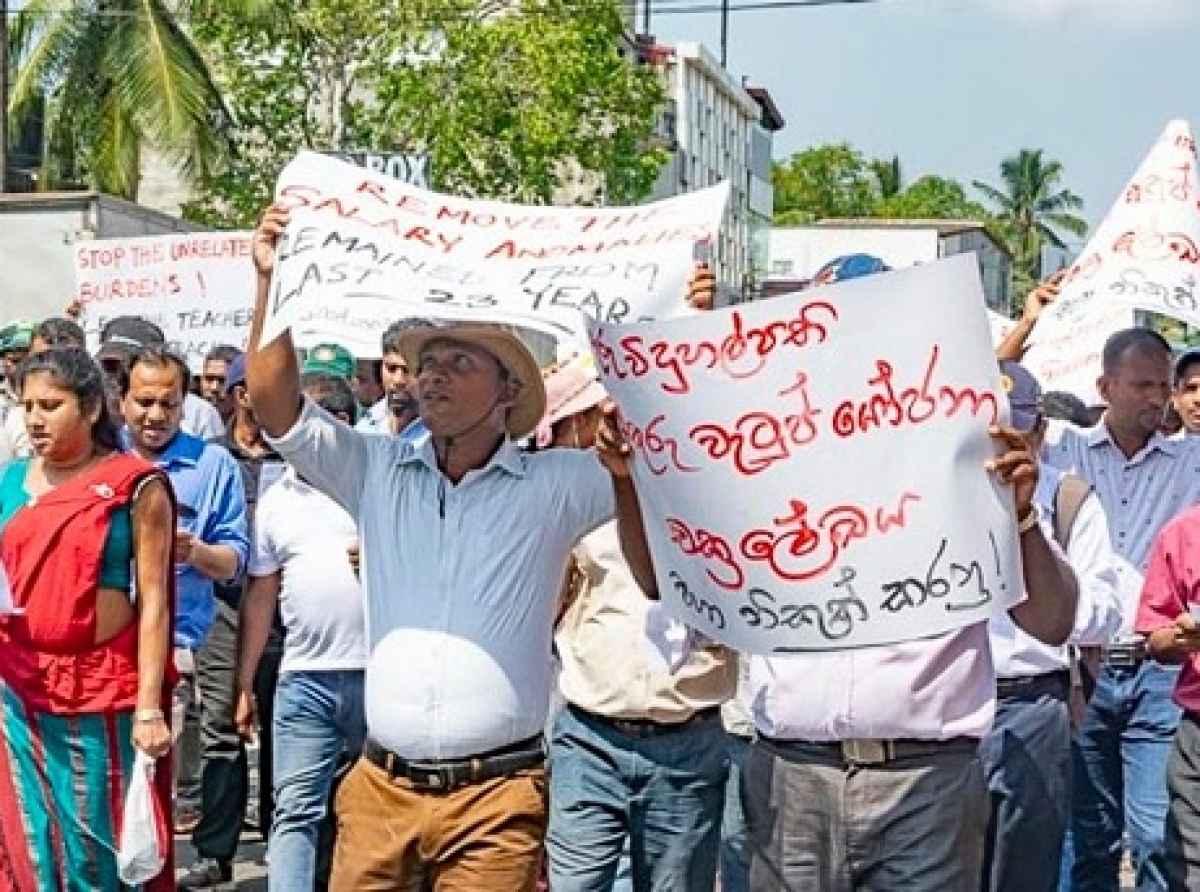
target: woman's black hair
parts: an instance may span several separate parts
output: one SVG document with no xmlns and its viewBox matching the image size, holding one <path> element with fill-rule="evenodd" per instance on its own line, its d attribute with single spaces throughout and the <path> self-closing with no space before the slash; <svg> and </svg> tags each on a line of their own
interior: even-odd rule
<svg viewBox="0 0 1200 892">
<path fill-rule="evenodd" d="M 30 375 L 40 373 L 48 374 L 63 388 L 73 393 L 79 401 L 81 411 L 87 414 L 98 407 L 100 413 L 92 426 L 92 439 L 96 445 L 109 450 L 120 450 L 116 427 L 109 413 L 105 396 L 103 373 L 98 365 L 84 349 L 70 347 L 55 347 L 35 355 L 28 356 L 19 366 L 16 373 L 18 389 L 23 391 L 25 382 Z"/>
</svg>

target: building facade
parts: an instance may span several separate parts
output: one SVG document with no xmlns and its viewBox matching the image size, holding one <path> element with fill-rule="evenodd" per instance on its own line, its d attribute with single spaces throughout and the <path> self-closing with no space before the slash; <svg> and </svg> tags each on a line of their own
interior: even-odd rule
<svg viewBox="0 0 1200 892">
<path fill-rule="evenodd" d="M 978 262 L 987 308 L 1004 316 L 1010 316 L 1012 311 L 1011 284 L 1012 259 L 1006 249 L 989 234 L 982 223 L 975 221 L 868 219 L 831 219 L 804 226 L 773 228 L 770 233 L 770 274 L 765 283 L 767 293 L 777 293 L 804 285 L 828 261 L 845 254 L 864 253 L 876 256 L 895 269 L 922 264 L 963 253 L 974 253 Z"/>
<path fill-rule="evenodd" d="M 725 294 L 734 302 L 748 295 L 754 282 L 767 272 L 768 236 L 773 207 L 771 168 L 773 135 L 785 124 L 766 89 L 745 84 L 731 75 L 703 45 L 691 41 L 671 46 L 655 43 L 651 37 L 638 38 L 643 60 L 661 71 L 669 95 L 659 117 L 658 132 L 669 152 L 669 160 L 661 170 L 650 200 L 657 200 L 729 180 L 731 193 L 719 239 L 711 248 L 712 261 Z"/>
</svg>

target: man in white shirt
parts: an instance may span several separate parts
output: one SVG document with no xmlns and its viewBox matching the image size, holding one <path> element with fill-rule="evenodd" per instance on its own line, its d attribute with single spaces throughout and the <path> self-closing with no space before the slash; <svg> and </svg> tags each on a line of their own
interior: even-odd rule
<svg viewBox="0 0 1200 892">
<path fill-rule="evenodd" d="M 996 690 L 987 622 L 979 622 L 946 634 L 879 647 L 750 659 L 750 698 L 757 737 L 750 747 L 743 786 L 751 848 L 750 888 L 754 890 L 904 890 L 908 892 L 979 892 L 988 812 L 988 794 L 976 752 L 992 724 Z M 1000 482 L 1014 488 L 1026 598 L 1009 611 L 1015 623 L 1038 639 L 1056 646 L 1066 641 L 1074 622 L 1078 586 L 1069 566 L 1043 534 L 1032 502 L 1038 477 L 1036 459 L 1016 430 L 992 432 L 1001 453 L 990 465 Z M 711 307 L 715 277 L 702 267 L 691 280 L 689 302 L 700 308 Z M 880 264 L 860 263 L 869 273 Z"/>
<path fill-rule="evenodd" d="M 1177 514 L 1200 501 L 1200 438 L 1166 439 L 1158 430 L 1171 396 L 1171 351 L 1165 340 L 1152 330 L 1135 328 L 1114 333 L 1104 345 L 1099 390 L 1108 407 L 1100 423 L 1091 429 L 1066 428 L 1046 450 L 1046 462 L 1091 484 L 1106 514 L 1122 603 L 1122 623 L 1113 643 L 1103 651 L 1101 672 L 1076 738 L 1073 775 L 1071 889 L 1081 892 L 1118 889 L 1123 836 L 1127 836 L 1139 890 L 1167 889 L 1163 835 L 1168 807 L 1166 767 L 1181 711 L 1170 699 L 1180 669 L 1146 659 L 1144 640 L 1135 634 L 1133 625 L 1152 544 L 1160 529 Z"/>
<path fill-rule="evenodd" d="M 984 863 L 984 889 L 993 892 L 1052 892 L 1058 888 L 1062 846 L 1069 816 L 1071 766 L 1070 745 L 1070 656 L 1066 647 L 1050 647 L 1020 630 L 1006 614 L 991 619 L 990 638 L 997 676 L 996 724 L 980 744 L 980 755 L 991 794 L 991 818 Z M 1077 645 L 1105 645 L 1121 624 L 1121 607 L 1107 524 L 1098 499 L 1085 482 L 1043 465 L 1034 497 L 1044 537 L 1056 539 L 1067 555 L 1078 580 L 1079 596 L 1071 642 Z M 1042 391 L 1033 375 L 1021 365 L 1007 360 L 1001 362 L 1002 379 L 1009 399 L 1013 427 L 1023 433 L 1033 454 L 1040 454 L 1047 424 L 1041 408 Z"/>
<path fill-rule="evenodd" d="M 336 769 L 343 757 L 357 758 L 364 742 L 363 675 L 367 656 L 362 593 L 349 554 L 358 549 L 355 520 L 335 502 L 303 480 L 292 467 L 260 497 L 254 528 L 254 547 L 249 566 L 250 582 L 241 607 L 241 639 L 238 658 L 236 719 L 240 732 L 249 737 L 256 721 L 255 674 L 268 639 L 277 605 L 282 613 L 285 638 L 273 713 L 273 782 L 275 806 L 269 840 L 271 890 L 310 892 L 314 886 L 318 857 L 333 836 L 326 815 Z M 349 383 L 331 375 L 305 375 L 304 394 L 343 423 L 352 423 L 356 407 Z"/>
<path fill-rule="evenodd" d="M 500 326 L 463 324 L 409 330 L 401 340 L 402 355 L 415 376 L 419 409 L 428 431 L 415 441 L 359 433 L 300 397 L 295 351 L 289 333 L 260 346 L 276 243 L 289 218 L 286 208 L 271 207 L 254 235 L 253 255 L 258 274 L 256 308 L 248 356 L 250 397 L 273 445 L 310 484 L 329 495 L 358 520 L 369 651 L 365 688 L 368 739 L 361 757 L 338 793 L 338 839 L 330 888 L 335 890 L 435 888 L 533 890 L 546 826 L 543 732 L 547 717 L 551 683 L 551 633 L 557 597 L 570 552 L 578 540 L 612 516 L 617 505 L 631 541 L 643 538 L 634 490 L 622 466 L 608 472 L 595 454 L 571 449 L 522 454 L 514 441 L 531 432 L 543 414 L 545 399 L 538 363 L 515 336 Z M 632 559 L 645 575 L 650 564 L 643 543 Z"/>
</svg>

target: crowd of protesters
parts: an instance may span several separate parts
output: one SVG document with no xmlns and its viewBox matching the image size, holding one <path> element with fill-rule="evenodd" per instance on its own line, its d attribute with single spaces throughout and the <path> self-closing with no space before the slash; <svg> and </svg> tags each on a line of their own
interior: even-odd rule
<svg viewBox="0 0 1200 892">
<path fill-rule="evenodd" d="M 1164 339 L 1144 328 L 1114 333 L 1097 370 L 1102 408 L 1043 390 L 1019 360 L 1038 313 L 1059 293 L 1053 278 L 1027 297 L 1024 317 L 996 351 L 1012 422 L 991 432 L 997 455 L 984 469 L 1013 492 L 1026 596 L 1005 614 L 938 636 L 878 647 L 774 657 L 745 656 L 682 628 L 662 609 L 617 412 L 585 357 L 542 369 L 514 330 L 491 324 L 400 319 L 383 333 L 380 360 L 358 360 L 336 342 L 297 352 L 288 334 L 259 343 L 276 244 L 288 212 L 270 208 L 255 233 L 256 311 L 247 352 L 217 346 L 194 376 L 151 321 L 123 316 L 104 325 L 94 358 L 77 323 L 62 317 L 0 328 L 0 584 L 0 892 L 119 889 L 116 854 L 135 750 L 156 758 L 155 797 L 177 833 L 190 834 L 198 859 L 177 881 L 172 856 L 146 890 L 232 888 L 232 865 L 247 822 L 266 836 L 271 890 L 728 890 L 1115 890 L 1127 854 L 1138 890 L 1200 888 L 1200 569 L 1200 436 L 1200 352 L 1175 357 Z M 886 272 L 880 261 L 859 255 L 830 262 L 819 283 Z M 710 310 L 716 281 L 701 264 L 680 299 Z M 261 797 L 251 804 L 246 742 L 257 739 Z"/>
</svg>

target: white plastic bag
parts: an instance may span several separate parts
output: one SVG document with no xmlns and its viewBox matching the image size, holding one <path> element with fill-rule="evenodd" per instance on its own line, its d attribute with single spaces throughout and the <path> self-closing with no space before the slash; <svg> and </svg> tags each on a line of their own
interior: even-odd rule
<svg viewBox="0 0 1200 892">
<path fill-rule="evenodd" d="M 133 775 L 126 797 L 117 856 L 119 877 L 124 884 L 137 885 L 151 880 L 161 872 L 165 864 L 166 844 L 163 834 L 165 825 L 160 806 L 154 795 L 153 784 L 155 769 L 155 759 L 139 750 L 136 754 L 133 769 Z"/>
</svg>

